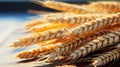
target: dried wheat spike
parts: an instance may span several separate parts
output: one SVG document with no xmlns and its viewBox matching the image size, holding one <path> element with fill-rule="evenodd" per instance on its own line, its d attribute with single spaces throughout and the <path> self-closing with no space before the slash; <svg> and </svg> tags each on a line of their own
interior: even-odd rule
<svg viewBox="0 0 120 67">
<path fill-rule="evenodd" d="M 78 14 L 82 13 L 84 14 L 87 13 L 94 13 L 89 9 L 84 7 L 84 8 L 78 5 L 66 3 L 54 1 L 44 1 L 46 2 L 38 1 L 33 1 L 33 2 L 43 6 L 46 7 L 58 10 L 67 12 L 80 13 Z"/>
<path fill-rule="evenodd" d="M 120 2 L 112 2 L 103 1 L 99 2 L 92 2 L 91 4 L 87 5 L 92 9 L 97 12 L 106 13 L 115 13 L 120 12 L 120 8 L 119 5 L 120 7 Z M 98 9 L 99 9 L 99 10 L 98 11 Z"/>
<path fill-rule="evenodd" d="M 120 58 L 120 45 L 118 44 L 117 48 L 113 50 L 100 54 L 96 57 L 89 58 L 92 60 L 90 61 L 94 61 L 89 65 L 87 66 L 94 67 L 102 66 L 112 61 L 116 60 Z"/>
<path fill-rule="evenodd" d="M 95 19 L 103 16 L 103 14 L 83 14 L 79 15 L 70 15 L 63 17 L 64 16 L 52 17 L 47 18 L 48 22 L 61 23 L 81 23 L 79 24 L 84 23 L 92 20 L 96 20 Z"/>
<path fill-rule="evenodd" d="M 38 33 L 50 30 L 54 30 L 61 29 L 70 28 L 75 26 L 79 24 L 70 24 L 62 23 L 64 24 L 54 23 L 45 23 L 47 24 L 42 24 L 41 26 L 41 24 L 33 27 L 26 31 L 28 31 L 32 33 Z"/>
<path fill-rule="evenodd" d="M 75 49 L 80 46 L 82 46 L 82 44 L 90 41 L 99 36 L 104 35 L 108 33 L 110 33 L 110 31 L 112 31 L 116 29 L 117 28 L 118 29 L 120 25 L 120 24 L 116 23 L 118 24 L 115 24 L 102 28 L 95 31 L 91 32 L 88 33 L 83 35 L 84 36 L 79 35 L 81 36 L 71 36 L 64 38 L 56 39 L 48 41 L 46 41 L 39 44 L 45 47 L 40 48 L 40 47 L 34 49 L 30 51 L 24 51 L 18 54 L 17 57 L 22 58 L 33 58 L 38 57 L 38 56 L 43 54 L 46 53 L 54 52 L 54 54 L 52 54 L 57 56 L 55 57 L 57 57 L 62 54 L 65 53 L 71 52 L 71 50 Z M 59 55 L 56 55 L 57 54 Z"/>
<path fill-rule="evenodd" d="M 83 24 L 75 27 L 76 28 L 72 28 L 70 32 L 73 34 L 79 34 L 93 30 L 97 28 L 98 28 L 109 25 L 115 23 L 119 23 L 120 21 L 120 13 L 116 13 L 118 14 L 112 14 L 114 15 L 104 17 L 98 18 L 94 20 L 92 20 L 89 22 Z"/>
<path fill-rule="evenodd" d="M 39 42 L 53 39 L 58 38 L 65 36 L 74 35 L 78 35 L 83 33 L 88 32 L 92 30 L 98 29 L 104 26 L 107 26 L 114 23 L 119 23 L 120 21 L 120 13 L 116 13 L 118 14 L 114 14 L 110 16 L 98 18 L 95 20 L 93 20 L 89 22 L 82 24 L 73 28 L 67 29 L 53 30 L 47 31 L 42 33 L 38 33 L 34 35 L 29 36 L 25 38 L 22 38 L 17 41 L 16 41 L 10 46 L 16 47 L 29 45 L 39 43 Z"/>
<path fill-rule="evenodd" d="M 87 22 L 78 26 L 76 26 L 76 27 L 71 29 L 70 32 L 72 35 L 77 34 L 79 34 L 93 30 L 97 28 L 98 28 L 109 25 L 115 23 L 119 23 L 120 21 L 120 13 L 116 13 L 118 14 L 112 14 L 114 15 L 104 17 L 98 18 L 94 20 L 92 20 L 89 22 Z M 68 32 L 68 34 L 69 34 L 69 33 Z"/>
<path fill-rule="evenodd" d="M 12 47 L 22 47 L 27 46 L 38 43 L 40 42 L 49 40 L 62 37 L 65 36 L 64 33 L 64 32 L 68 30 L 66 29 L 62 29 L 58 30 L 52 30 L 41 33 L 38 33 L 37 35 L 37 33 L 30 36 L 28 36 L 24 38 L 22 38 L 14 42 L 11 46 Z"/>
<path fill-rule="evenodd" d="M 16 55 L 17 58 L 25 59 L 26 58 L 35 58 L 39 56 L 37 55 L 41 55 L 42 56 L 47 54 L 53 51 L 57 46 L 53 46 L 56 44 L 51 44 L 49 45 L 48 45 L 41 47 L 36 48 L 28 51 L 28 50 L 22 52 Z"/>
<path fill-rule="evenodd" d="M 113 31 L 113 32 L 106 35 L 105 35 L 98 37 L 95 39 L 87 43 L 80 47 L 71 54 L 69 56 L 67 59 L 68 60 L 72 60 L 68 63 L 72 63 L 76 62 L 77 59 L 81 57 L 83 57 L 92 52 L 94 52 L 98 50 L 107 46 L 109 46 L 113 44 L 114 43 L 118 42 L 120 39 L 120 28 L 119 30 Z"/>
</svg>

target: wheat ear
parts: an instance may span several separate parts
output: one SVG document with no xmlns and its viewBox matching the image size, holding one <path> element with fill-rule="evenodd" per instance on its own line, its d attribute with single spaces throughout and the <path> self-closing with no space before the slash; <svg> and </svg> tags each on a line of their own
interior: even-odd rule
<svg viewBox="0 0 120 67">
<path fill-rule="evenodd" d="M 119 23 L 120 21 L 120 13 L 116 13 L 118 14 L 112 14 L 114 15 L 104 17 L 98 18 L 94 20 L 91 20 L 91 21 L 80 25 L 75 27 L 76 28 L 73 28 L 69 31 L 74 35 L 75 34 L 79 34 L 93 30 L 97 28 L 98 28 L 109 25 L 115 23 Z"/>
<path fill-rule="evenodd" d="M 66 29 L 62 29 L 58 30 L 51 30 L 46 32 L 35 34 L 32 35 L 25 38 L 22 38 L 14 42 L 11 46 L 12 47 L 20 47 L 27 46 L 37 43 L 44 41 L 51 40 L 52 39 L 59 38 L 65 36 L 63 33 L 68 30 Z"/>
<path fill-rule="evenodd" d="M 92 11 L 90 9 L 84 8 L 80 6 L 72 4 L 60 2 L 54 1 L 47 1 L 43 2 L 39 1 L 32 1 L 35 3 L 46 7 L 58 10 L 67 12 L 80 13 L 84 13 L 82 14 L 87 13 L 92 13 Z"/>
<path fill-rule="evenodd" d="M 48 22 L 59 23 L 79 23 L 79 24 L 87 22 L 92 20 L 96 20 L 94 19 L 104 16 L 101 14 L 84 14 L 86 15 L 82 14 L 84 15 L 70 15 L 63 17 L 64 16 L 52 17 L 47 18 Z"/>
<path fill-rule="evenodd" d="M 95 67 L 102 66 L 112 61 L 114 61 L 120 58 L 120 45 L 119 44 L 115 47 L 117 48 L 110 51 L 100 54 L 96 57 L 89 58 L 92 60 L 90 61 L 94 61 L 89 65 L 87 66 Z"/>
<path fill-rule="evenodd" d="M 53 46 L 56 44 L 51 44 L 49 45 L 48 45 L 41 47 L 36 48 L 28 51 L 28 50 L 22 52 L 16 55 L 17 58 L 25 59 L 26 58 L 37 58 L 38 56 L 39 55 L 44 56 L 44 55 L 49 53 L 53 51 L 57 46 Z"/>
<path fill-rule="evenodd" d="M 64 24 L 54 23 L 45 23 L 47 24 L 39 25 L 38 27 L 38 25 L 30 28 L 28 31 L 32 33 L 38 33 L 50 30 L 55 30 L 59 29 L 70 28 L 75 26 L 79 24 L 70 24 L 62 23 Z"/>
<path fill-rule="evenodd" d="M 109 2 L 103 1 L 105 2 L 94 2 L 88 5 L 90 8 L 97 12 L 104 13 L 116 13 L 120 12 L 120 6 L 119 8 L 120 4 L 119 6 L 120 2 Z M 98 10 L 99 8 L 99 12 Z"/>
</svg>

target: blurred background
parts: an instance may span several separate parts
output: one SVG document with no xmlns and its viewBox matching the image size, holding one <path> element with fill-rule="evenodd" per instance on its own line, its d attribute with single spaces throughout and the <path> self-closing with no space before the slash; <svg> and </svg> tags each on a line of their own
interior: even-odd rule
<svg viewBox="0 0 120 67">
<path fill-rule="evenodd" d="M 54 11 L 56 10 L 49 9 L 33 3 L 32 4 L 31 0 L 0 0 L 0 17 L 1 19 L 0 20 L 6 18 L 4 19 L 8 18 L 13 19 L 13 18 L 21 22 L 25 20 L 29 20 L 28 19 L 27 17 L 32 16 L 34 16 L 36 12 L 36 11 L 31 11 L 31 9 L 34 10 L 42 11 L 40 10 L 44 11 L 42 10 L 49 11 Z M 97 0 L 58 0 L 56 1 L 61 1 L 73 3 L 86 3 L 90 1 L 99 1 Z M 30 10 L 29 12 L 28 14 L 28 10 Z M 33 12 L 33 14 L 31 13 Z"/>
<path fill-rule="evenodd" d="M 31 0 L 0 0 L 0 17 L 1 19 L 0 20 L 4 18 L 6 19 L 7 18 L 11 18 L 9 19 L 13 18 L 19 20 L 21 22 L 25 20 L 29 20 L 28 19 L 27 17 L 35 15 L 36 14 L 28 13 L 28 10 L 32 10 L 30 9 L 35 10 L 42 11 L 40 10 L 44 11 L 42 10 L 49 11 L 56 11 L 51 9 L 50 9 L 43 7 L 42 7 L 39 5 L 32 3 Z M 58 0 L 56 1 L 61 1 L 73 3 L 86 3 L 90 1 L 99 1 L 97 0 Z M 31 11 L 34 13 L 35 13 L 35 11 Z M 112 1 L 110 0 L 106 0 L 107 1 Z M 103 1 L 105 1 L 103 0 L 101 0 Z"/>
</svg>

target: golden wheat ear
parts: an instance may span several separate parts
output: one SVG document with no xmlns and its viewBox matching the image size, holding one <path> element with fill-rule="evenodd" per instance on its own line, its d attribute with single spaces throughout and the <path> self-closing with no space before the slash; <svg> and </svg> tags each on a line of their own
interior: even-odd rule
<svg viewBox="0 0 120 67">
<path fill-rule="evenodd" d="M 120 46 L 119 43 L 116 47 L 116 49 L 111 50 L 107 52 L 105 52 L 101 54 L 98 55 L 98 57 L 94 57 L 90 59 L 94 61 L 89 65 L 87 66 L 91 66 L 91 65 L 95 67 L 102 66 L 112 61 L 114 61 L 120 59 Z"/>
<path fill-rule="evenodd" d="M 48 22 L 57 23 L 68 23 L 69 24 L 76 23 L 80 24 L 91 21 L 91 20 L 95 20 L 97 18 L 103 17 L 103 15 L 101 14 L 87 14 L 83 15 L 79 14 L 81 15 L 68 15 L 64 17 L 63 16 L 53 17 L 48 17 L 46 20 L 50 21 Z"/>
<path fill-rule="evenodd" d="M 101 2 L 92 2 L 92 3 L 88 5 L 88 9 L 90 7 L 91 8 L 97 12 L 104 13 L 116 13 L 120 12 L 120 6 L 119 8 L 120 4 L 119 6 L 120 2 L 113 2 L 101 1 L 103 2 L 99 1 Z M 98 10 L 99 8 L 99 12 Z"/>
<path fill-rule="evenodd" d="M 50 44 L 42 47 L 40 47 L 30 50 L 26 50 L 18 54 L 17 55 L 16 57 L 23 59 L 34 58 L 38 57 L 40 54 L 40 56 L 43 55 L 48 54 L 55 50 L 58 46 L 57 46 L 54 44 Z"/>
<path fill-rule="evenodd" d="M 93 12 L 89 9 L 84 7 L 82 7 L 78 5 L 66 3 L 62 2 L 54 1 L 47 1 L 43 2 L 39 1 L 35 1 L 34 3 L 41 5 L 45 7 L 46 7 L 58 10 L 66 12 L 78 13 L 76 14 L 80 13 L 84 13 L 82 14 L 87 13 L 91 13 Z M 63 7 L 64 7 L 64 8 L 63 9 Z"/>
<path fill-rule="evenodd" d="M 28 30 L 30 32 L 36 34 L 34 33 L 38 33 L 42 32 L 40 33 L 51 30 L 56 30 L 68 28 L 73 27 L 79 24 L 70 24 L 62 23 L 64 24 L 52 23 L 43 23 L 45 24 L 41 24 L 33 27 Z"/>
</svg>

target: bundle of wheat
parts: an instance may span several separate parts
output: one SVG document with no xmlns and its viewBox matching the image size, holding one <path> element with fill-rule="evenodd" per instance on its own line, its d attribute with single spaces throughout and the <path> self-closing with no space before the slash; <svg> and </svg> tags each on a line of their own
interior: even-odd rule
<svg viewBox="0 0 120 67">
<path fill-rule="evenodd" d="M 52 1 L 47 1 L 43 2 L 39 1 L 34 1 L 34 2 L 43 6 L 62 11 L 65 11 L 63 12 L 54 13 L 43 15 L 42 16 L 44 17 L 37 17 L 37 19 L 35 19 L 25 24 L 25 31 L 31 33 L 31 35 L 19 39 L 12 44 L 11 47 L 17 48 L 18 47 L 25 47 L 36 44 L 38 45 L 38 47 L 31 50 L 27 50 L 20 52 L 22 53 L 17 54 L 17 57 L 23 59 L 27 59 L 36 58 L 40 61 L 51 62 L 58 61 L 62 62 L 63 66 L 55 66 L 58 67 L 76 67 L 76 65 L 65 65 L 67 64 L 71 64 L 80 62 L 80 61 L 85 59 L 84 57 L 92 53 L 95 55 L 93 52 L 95 52 L 102 49 L 112 45 L 120 41 L 120 6 L 119 8 L 120 2 L 93 2 L 88 4 L 78 5 L 60 2 Z M 104 53 L 96 57 L 92 57 L 91 59 L 93 62 L 88 66 L 100 66 L 112 61 L 118 59 L 120 54 L 119 47 L 118 45 L 115 49 L 107 52 L 103 51 Z M 71 12 L 73 13 L 68 13 Z"/>
</svg>

